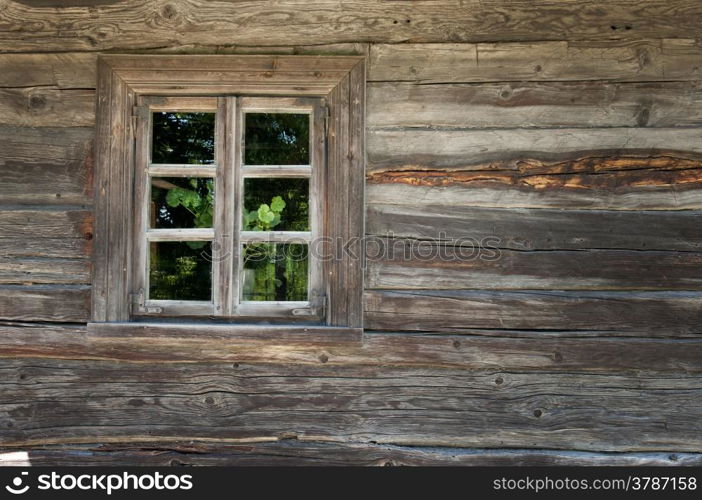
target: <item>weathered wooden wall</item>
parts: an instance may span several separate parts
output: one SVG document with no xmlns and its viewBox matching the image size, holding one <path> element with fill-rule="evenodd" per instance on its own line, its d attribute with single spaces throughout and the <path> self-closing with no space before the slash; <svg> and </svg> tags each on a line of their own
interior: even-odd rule
<svg viewBox="0 0 702 500">
<path fill-rule="evenodd" d="M 0 447 L 6 451 L 27 451 L 29 462 L 161 463 L 534 464 L 626 463 L 635 464 L 702 463 L 702 236 L 702 6 L 697 0 L 529 1 L 521 0 L 245 2 L 75 0 L 70 8 L 43 1 L 0 3 Z M 219 334 L 201 338 L 181 330 L 100 335 L 88 332 L 93 211 L 92 192 L 96 56 L 104 51 L 158 53 L 246 53 L 365 54 L 368 58 L 366 229 L 371 244 L 396 248 L 395 256 L 368 260 L 366 272 L 364 339 L 306 341 L 304 335 L 248 339 Z M 489 239 L 480 259 L 456 261 L 458 238 Z"/>
</svg>

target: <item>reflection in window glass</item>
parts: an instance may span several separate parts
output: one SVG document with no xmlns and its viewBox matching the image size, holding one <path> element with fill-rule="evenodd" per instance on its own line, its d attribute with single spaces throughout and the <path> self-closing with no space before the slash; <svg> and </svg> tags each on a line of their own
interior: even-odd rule
<svg viewBox="0 0 702 500">
<path fill-rule="evenodd" d="M 244 165 L 309 165 L 309 114 L 261 113 L 245 113 L 245 132 Z"/>
<path fill-rule="evenodd" d="M 167 164 L 212 164 L 214 160 L 214 143 L 215 113 L 175 112 L 154 112 L 153 116 L 152 155 L 152 163 Z"/>
<path fill-rule="evenodd" d="M 247 231 L 309 231 L 309 180 L 305 178 L 245 178 L 244 183 L 243 229 Z"/>
<path fill-rule="evenodd" d="M 210 301 L 212 297 L 211 288 L 212 274 L 211 257 L 212 253 L 211 242 L 152 242 L 150 245 L 149 300 L 187 300 Z"/>
<path fill-rule="evenodd" d="M 308 244 L 274 243 L 250 243 L 244 245 L 243 257 L 244 261 L 242 277 L 242 301 L 308 301 Z"/>
<path fill-rule="evenodd" d="M 151 181 L 151 205 L 150 228 L 211 228 L 213 217 L 214 191 L 214 180 L 207 178 L 175 178 L 153 177 Z"/>
</svg>

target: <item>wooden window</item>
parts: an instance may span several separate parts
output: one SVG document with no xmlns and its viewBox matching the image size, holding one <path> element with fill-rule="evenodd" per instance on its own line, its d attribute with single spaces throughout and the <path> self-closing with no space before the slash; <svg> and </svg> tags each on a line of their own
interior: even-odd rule
<svg viewBox="0 0 702 500">
<path fill-rule="evenodd" d="M 323 98 L 158 98 L 140 97 L 137 104 L 134 242 L 132 315 L 192 316 L 197 315 L 323 320 L 325 309 L 325 291 L 322 258 L 330 253 L 321 239 L 324 207 L 325 117 L 326 106 Z"/>
<path fill-rule="evenodd" d="M 96 212 L 92 329 L 103 323 L 156 321 L 170 317 L 187 317 L 243 325 L 263 322 L 361 328 L 362 289 L 361 244 L 363 221 L 363 144 L 364 60 L 358 57 L 186 56 L 104 56 L 99 59 Z"/>
</svg>

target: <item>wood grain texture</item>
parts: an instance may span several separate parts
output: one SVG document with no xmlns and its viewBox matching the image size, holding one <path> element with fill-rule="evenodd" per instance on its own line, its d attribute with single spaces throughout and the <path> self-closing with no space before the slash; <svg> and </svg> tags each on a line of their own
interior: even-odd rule
<svg viewBox="0 0 702 500">
<path fill-rule="evenodd" d="M 221 324 L 208 330 L 185 323 L 157 327 L 120 324 L 91 326 L 51 324 L 43 325 L 15 321 L 0 323 L 0 358 L 34 358 L 114 361 L 144 364 L 156 368 L 162 364 L 221 363 L 257 363 L 294 366 L 324 366 L 333 371 L 338 367 L 371 369 L 378 366 L 405 368 L 419 371 L 430 369 L 525 371 L 559 373 L 632 373 L 647 372 L 685 374 L 702 373 L 702 359 L 699 354 L 702 343 L 699 334 L 675 332 L 672 328 L 662 328 L 654 332 L 567 330 L 453 330 L 445 333 L 383 332 L 364 332 L 362 336 L 347 329 L 307 329 L 300 327 L 279 328 L 262 326 L 257 330 L 242 331 Z"/>
<path fill-rule="evenodd" d="M 186 441 L 195 440 L 240 443 L 290 439 L 428 446 L 574 449 L 605 451 L 664 451 L 693 452 L 700 449 L 700 379 L 698 375 L 600 374 L 566 374 L 490 371 L 409 371 L 401 368 L 262 365 L 221 363 L 163 364 L 156 370 L 145 364 L 59 360 L 12 360 L 0 362 L 2 393 L 0 420 L 3 424 L 2 443 L 6 448 L 54 444 L 75 444 L 101 442 Z"/>
<path fill-rule="evenodd" d="M 92 147 L 93 139 L 93 130 L 89 128 L 58 128 L 50 127 L 40 128 L 5 126 L 0 126 L 0 141 L 3 146 L 0 150 L 0 170 L 4 179 L 0 186 L 0 203 L 37 205 L 48 204 L 88 204 L 91 198 L 93 163 Z"/>
<path fill-rule="evenodd" d="M 95 231 L 97 244 L 93 256 L 92 294 L 91 317 L 97 321 L 123 321 L 129 317 L 128 291 L 127 287 L 131 249 L 130 239 L 133 216 L 125 207 L 130 207 L 133 199 L 134 181 L 133 128 L 132 114 L 135 101 L 134 94 L 104 60 L 100 59 L 98 63 L 97 120 L 95 132 L 96 175 L 95 182 Z"/>
<path fill-rule="evenodd" d="M 93 52 L 63 52 L 61 53 L 0 53 L 0 88 L 22 92 L 38 91 L 43 88 L 50 92 L 65 90 L 88 90 L 95 89 L 97 85 L 97 54 Z M 241 46 L 213 45 L 203 46 L 195 44 L 180 43 L 172 47 L 164 47 L 141 52 L 149 54 L 222 54 L 237 55 L 248 54 L 311 55 L 365 55 L 368 51 L 367 44 L 362 43 L 272 46 L 251 47 Z"/>
<path fill-rule="evenodd" d="M 27 87 L 15 89 L 0 89 L 0 126 L 5 125 L 28 127 L 92 127 L 95 123 L 95 91 L 90 89 L 62 90 L 55 87 Z"/>
<path fill-rule="evenodd" d="M 373 45 L 370 52 L 369 81 L 408 81 L 426 83 L 453 83 L 527 81 L 568 81 L 579 80 L 652 81 L 698 80 L 702 69 L 702 57 L 699 46 L 694 39 L 667 39 L 634 41 L 576 42 L 563 41 L 531 42 L 522 37 L 521 41 L 509 43 L 453 43 Z"/>
<path fill-rule="evenodd" d="M 702 254 L 689 252 L 633 251 L 622 250 L 548 251 L 517 251 L 482 247 L 471 242 L 460 247 L 429 243 L 419 244 L 413 240 L 384 240 L 386 247 L 395 249 L 388 258 L 368 259 L 366 278 L 366 289 L 430 290 L 435 289 L 521 290 L 702 290 Z"/>
<path fill-rule="evenodd" d="M 421 129 L 372 129 L 368 131 L 368 152 L 371 171 L 380 167 L 412 165 L 451 167 L 485 163 L 521 155 L 522 158 L 538 158 L 540 153 L 555 154 L 574 153 L 580 151 L 617 151 L 625 155 L 628 150 L 674 150 L 698 154 L 702 152 L 702 128 L 672 128 L 651 129 L 645 128 L 607 128 L 573 129 L 546 129 L 429 130 Z"/>
<path fill-rule="evenodd" d="M 699 323 L 702 318 L 702 295 L 694 292 L 610 292 L 588 291 L 543 291 L 533 290 L 511 291 L 444 290 L 399 291 L 378 290 L 365 292 L 365 324 L 367 329 L 423 331 L 453 331 L 465 329 L 515 329 L 627 331 L 648 332 L 652 334 L 659 330 L 684 333 L 699 333 Z"/>
<path fill-rule="evenodd" d="M 375 156 L 376 164 L 371 162 L 367 176 L 367 203 L 372 204 L 407 204 L 408 200 L 419 206 L 447 204 L 453 206 L 476 206 L 500 208 L 554 208 L 620 210 L 688 210 L 701 208 L 700 183 L 702 179 L 700 154 L 695 152 L 669 151 L 654 148 L 577 151 L 555 153 L 550 151 L 573 145 L 579 134 L 575 129 L 554 135 L 545 134 L 540 130 L 513 130 L 507 131 L 486 130 L 465 132 L 428 131 L 378 132 L 376 147 L 389 152 Z M 609 140 L 620 141 L 625 147 L 639 141 L 621 129 L 612 129 Z M 539 147 L 541 152 L 519 152 L 511 148 L 529 147 L 529 140 L 550 142 Z M 688 131 L 689 147 L 695 144 L 698 129 L 683 129 Z M 626 129 L 637 132 L 650 131 L 645 129 Z M 605 142 L 604 129 L 599 129 Z"/>
<path fill-rule="evenodd" d="M 401 82 L 370 83 L 369 87 L 368 122 L 370 128 L 385 127 L 536 128 L 570 127 L 575 128 L 602 127 L 662 127 L 699 126 L 702 122 L 702 86 L 697 82 L 613 83 L 597 81 L 593 82 L 520 82 L 465 84 L 420 84 Z"/>
<path fill-rule="evenodd" d="M 43 208 L 9 210 L 0 210 L 0 249 L 2 257 L 61 258 L 72 258 L 76 259 L 89 257 L 92 249 L 93 229 L 93 215 L 91 211 L 80 209 L 64 209 L 60 207 L 47 207 Z"/>
<path fill-rule="evenodd" d="M 515 209 L 444 205 L 424 205 L 407 203 L 403 205 L 368 204 L 366 216 L 366 230 L 368 237 L 391 237 L 458 245 L 463 240 L 468 246 L 475 242 L 484 242 L 498 248 L 523 251 L 534 250 L 629 250 L 697 252 L 702 250 L 702 239 L 697 228 L 702 221 L 702 212 L 689 210 L 668 211 L 602 210 Z M 377 254 L 385 247 L 369 238 L 369 253 Z"/>
<path fill-rule="evenodd" d="M 124 444 L 97 444 L 78 446 L 53 446 L 5 452 L 0 458 L 0 466 L 130 466 L 134 465 L 151 466 L 387 466 L 621 466 L 699 466 L 702 462 L 702 453 L 604 453 L 526 449 L 507 450 L 489 449 L 411 447 L 365 443 L 330 443 L 309 441 L 281 440 L 282 441 L 230 445 L 206 442 L 161 443 L 151 442 Z"/>
<path fill-rule="evenodd" d="M 89 304 L 90 290 L 88 286 L 74 285 L 42 285 L 22 286 L 2 285 L 0 289 L 0 316 L 1 320 L 64 322 L 86 322 L 89 317 L 90 302 Z"/>
<path fill-rule="evenodd" d="M 90 284 L 90 264 L 88 259 L 22 258 L 12 258 L 0 257 L 0 284 L 20 284 L 24 285 L 37 284 Z"/>
<path fill-rule="evenodd" d="M 96 67 L 97 55 L 93 53 L 51 53 L 47 54 L 35 53 L 16 54 L 0 53 L 0 88 L 53 87 L 60 89 L 94 89 L 96 85 Z"/>
<path fill-rule="evenodd" d="M 258 95 L 274 95 L 287 97 L 304 96 L 326 96 L 362 58 L 358 56 L 340 56 L 330 57 L 306 55 L 298 56 L 276 55 L 254 55 L 242 56 L 220 55 L 200 55 L 191 57 L 185 64 L 183 56 L 163 55 L 119 55 L 109 54 L 100 57 L 101 64 L 106 64 L 132 92 L 142 94 L 165 95 L 216 95 L 220 94 L 231 95 L 253 94 Z"/>
<path fill-rule="evenodd" d="M 130 49 L 177 46 L 183 43 L 206 45 L 244 45 L 257 46 L 295 44 L 324 44 L 353 41 L 396 42 L 453 42 L 519 40 L 584 40 L 638 39 L 645 37 L 697 37 L 702 16 L 698 5 L 692 0 L 651 0 L 642 5 L 628 0 L 617 0 L 604 4 L 591 0 L 578 2 L 568 1 L 566 17 L 563 4 L 541 0 L 527 3 L 516 0 L 493 2 L 468 1 L 460 4 L 448 1 L 380 2 L 357 0 L 341 4 L 328 0 L 310 1 L 303 5 L 293 0 L 271 3 L 259 1 L 241 3 L 193 1 L 184 3 L 161 0 L 146 5 L 134 0 L 114 4 L 52 10 L 50 15 L 43 9 L 24 2 L 10 2 L 3 11 L 0 21 L 5 27 L 0 33 L 0 50 L 7 52 Z"/>
</svg>

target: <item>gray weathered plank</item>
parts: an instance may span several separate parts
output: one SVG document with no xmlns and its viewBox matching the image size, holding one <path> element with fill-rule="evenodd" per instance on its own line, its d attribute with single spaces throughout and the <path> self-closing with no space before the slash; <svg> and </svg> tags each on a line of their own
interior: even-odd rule
<svg viewBox="0 0 702 500">
<path fill-rule="evenodd" d="M 426 42 L 496 41 L 507 40 L 586 40 L 639 39 L 643 37 L 697 37 L 702 16 L 694 0 L 649 0 L 643 4 L 624 0 L 613 0 L 605 4 L 592 0 L 569 2 L 567 11 L 562 2 L 508 0 L 497 2 L 469 1 L 461 5 L 451 1 L 416 1 L 406 4 L 358 0 L 341 3 L 325 0 L 308 1 L 303 4 L 294 0 L 283 0 L 272 4 L 260 1 L 215 4 L 200 0 L 187 3 L 151 3 L 147 5 L 135 0 L 103 5 L 91 10 L 78 8 L 47 11 L 31 3 L 15 2 L 9 3 L 0 16 L 0 50 L 7 52 L 131 49 L 178 46 L 182 42 L 201 45 L 247 45 L 324 44 L 364 40 L 395 43 L 411 41 Z"/>
<path fill-rule="evenodd" d="M 526 158 L 540 153 L 559 154 L 598 150 L 606 151 L 647 150 L 656 149 L 698 153 L 702 152 L 702 128 L 650 128 L 608 128 L 574 129 L 547 129 L 430 130 L 420 129 L 369 129 L 368 134 L 368 156 L 371 170 L 389 166 L 417 165 L 451 167 L 475 164 L 520 156 Z"/>
<path fill-rule="evenodd" d="M 90 284 L 90 265 L 87 259 L 22 258 L 12 258 L 0 257 L 0 284 Z"/>
<path fill-rule="evenodd" d="M 66 210 L 59 207 L 49 207 L 41 209 L 7 210 L 0 210 L 0 254 L 4 257 L 89 258 L 92 249 L 93 229 L 93 213 L 87 210 L 77 209 Z"/>
<path fill-rule="evenodd" d="M 29 321 L 84 322 L 89 318 L 90 300 L 90 290 L 88 286 L 76 285 L 42 285 L 24 286 L 2 285 L 0 289 L 0 319 L 6 320 Z"/>
<path fill-rule="evenodd" d="M 369 83 L 368 127 L 459 127 L 463 128 L 596 127 L 662 127 L 699 126 L 702 122 L 702 86 L 697 82 L 614 83 L 597 81 L 593 82 L 519 82 L 468 84 L 418 84 L 402 82 Z"/>
<path fill-rule="evenodd" d="M 409 291 L 389 291 L 378 290 L 365 292 L 365 327 L 369 329 L 423 331 L 449 331 L 477 329 L 495 329 L 582 330 L 655 332 L 659 330 L 682 333 L 700 333 L 702 316 L 702 294 L 693 292 L 642 292 L 548 291 L 529 290 L 517 291 L 437 290 Z"/>
<path fill-rule="evenodd" d="M 408 197 L 406 205 L 368 204 L 366 214 L 366 233 L 370 236 L 418 239 L 457 245 L 463 240 L 467 245 L 483 242 L 494 247 L 517 250 L 578 250 L 593 249 L 702 251 L 702 235 L 698 229 L 702 221 L 702 212 L 688 210 L 668 211 L 523 209 L 468 207 L 447 203 L 443 205 L 423 205 Z M 378 254 L 382 247 L 370 238 L 368 251 Z M 471 203 L 469 194 L 465 203 Z"/>
<path fill-rule="evenodd" d="M 78 446 L 58 446 L 24 449 L 20 451 L 8 451 L 0 456 L 0 465 L 5 466 L 161 466 L 402 466 L 655 466 L 702 466 L 702 453 L 672 453 L 650 452 L 626 453 L 606 453 L 528 449 L 501 450 L 493 449 L 409 447 L 368 443 L 330 443 L 310 441 L 282 440 L 280 441 L 231 445 L 213 442 L 194 442 L 172 443 L 148 442 L 124 444 L 97 444 Z"/>
<path fill-rule="evenodd" d="M 59 89 L 94 89 L 96 85 L 96 65 L 97 55 L 93 53 L 75 53 L 62 53 L 42 54 L 38 53 L 12 54 L 5 53 L 0 55 L 0 88 L 45 87 L 55 87 Z"/>
<path fill-rule="evenodd" d="M 209 328 L 187 323 L 143 326 L 126 324 L 92 324 L 87 327 L 55 323 L 41 326 L 30 323 L 0 322 L 0 357 L 9 359 L 28 358 L 77 359 L 147 363 L 153 366 L 175 363 L 212 362 L 281 364 L 301 367 L 306 365 L 371 369 L 378 366 L 423 369 L 488 370 L 551 372 L 605 373 L 638 372 L 702 373 L 702 359 L 699 355 L 702 341 L 699 335 L 674 333 L 670 328 L 650 332 L 651 338 L 631 338 L 647 332 L 601 331 L 452 330 L 448 333 L 384 332 L 366 332 L 362 335 L 348 329 L 291 327 L 285 329 L 263 326 L 242 331 L 225 325 Z"/>
<path fill-rule="evenodd" d="M 659 451 L 698 452 L 702 447 L 700 413 L 700 377 L 680 374 L 584 374 L 454 370 L 422 371 L 385 367 L 350 367 L 259 365 L 222 363 L 163 364 L 156 370 L 148 364 L 33 359 L 0 361 L 0 419 L 3 423 L 2 443 L 6 448 L 46 444 L 110 442 L 176 441 L 209 440 L 233 444 L 285 438 L 425 446 L 575 449 L 603 451 Z"/>
<path fill-rule="evenodd" d="M 63 90 L 53 87 L 25 87 L 27 88 L 4 89 L 0 88 L 0 125 L 6 125 L 28 127 L 92 127 L 95 123 L 95 91 L 90 89 Z"/>
<path fill-rule="evenodd" d="M 92 198 L 92 176 L 93 164 L 92 145 L 94 133 L 92 128 L 54 128 L 50 127 L 40 128 L 0 126 L 0 170 L 3 178 L 0 184 L 0 204 L 87 204 Z"/>
<path fill-rule="evenodd" d="M 392 255 L 382 258 L 375 258 L 367 260 L 366 289 L 405 289 L 420 290 L 443 289 L 513 290 L 702 290 L 702 253 L 612 250 L 560 251 L 513 251 L 471 243 L 458 247 L 424 242 L 419 244 L 414 240 L 376 240 L 389 249 L 394 248 Z"/>
<path fill-rule="evenodd" d="M 523 81 L 561 81 L 584 80 L 651 81 L 699 80 L 702 69 L 702 53 L 695 39 L 671 39 L 636 41 L 580 42 L 558 41 L 532 42 L 523 37 L 516 43 L 447 43 L 376 45 L 371 46 L 369 81 L 411 81 L 425 83 L 457 83 Z"/>
</svg>

